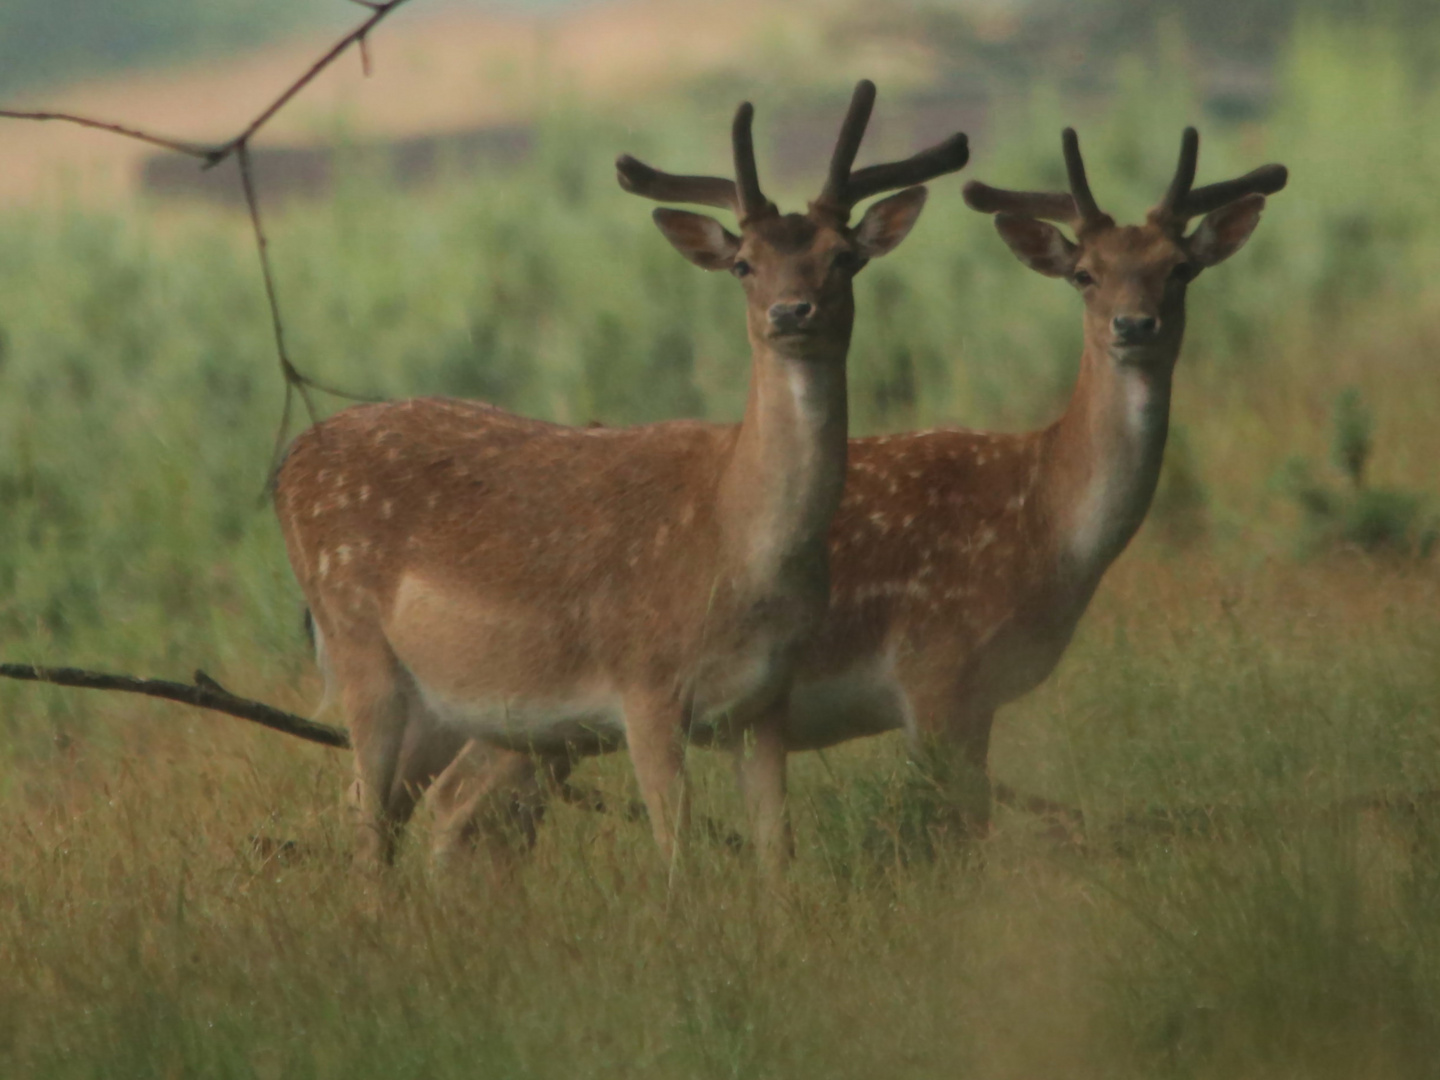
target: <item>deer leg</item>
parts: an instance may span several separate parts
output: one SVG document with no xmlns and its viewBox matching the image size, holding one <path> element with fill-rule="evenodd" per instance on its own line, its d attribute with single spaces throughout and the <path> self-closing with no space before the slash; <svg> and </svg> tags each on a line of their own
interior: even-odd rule
<svg viewBox="0 0 1440 1080">
<path fill-rule="evenodd" d="M 349 648 L 332 660 L 355 751 L 356 778 L 350 789 L 348 799 L 356 829 L 356 868 L 383 867 L 393 862 L 400 835 L 428 784 L 459 752 L 463 739 L 438 727 L 417 700 L 408 675 L 383 642 L 369 649 Z"/>
<path fill-rule="evenodd" d="M 988 708 L 962 707 L 952 714 L 946 728 L 944 742 L 946 753 L 936 778 L 943 786 L 949 803 L 957 817 L 961 835 L 968 839 L 982 838 L 988 834 L 991 819 L 992 791 L 988 768 L 988 751 L 995 710 Z"/>
<path fill-rule="evenodd" d="M 964 839 L 981 838 L 988 833 L 991 814 L 991 787 L 988 770 L 988 750 L 995 709 L 968 701 L 951 687 L 939 687 L 926 694 L 911 694 L 915 722 L 909 733 L 911 754 L 937 788 L 948 809 L 947 816 Z"/>
<path fill-rule="evenodd" d="M 786 751 L 781 723 L 783 710 L 776 709 L 764 716 L 747 730 L 736 749 L 736 771 L 760 865 L 765 876 L 773 880 L 782 878 L 793 855 L 793 840 L 786 802 Z"/>
<path fill-rule="evenodd" d="M 508 865 L 517 849 L 527 850 L 534 842 L 550 788 L 563 781 L 571 768 L 568 756 L 538 758 L 534 755 L 470 741 L 436 780 L 429 797 L 436 816 L 433 855 L 438 866 L 449 864 L 461 850 L 483 843 L 496 866 Z"/>
<path fill-rule="evenodd" d="M 354 861 L 359 870 L 388 865 L 393 861 L 399 833 L 413 808 L 403 794 L 396 798 L 396 784 L 405 732 L 405 706 L 393 657 L 346 657 L 350 664 L 331 654 L 340 688 L 341 703 L 350 725 L 356 777 L 348 792 L 348 801 L 356 833 Z"/>
<path fill-rule="evenodd" d="M 688 800 L 684 772 L 685 738 L 683 727 L 684 713 L 680 704 L 668 696 L 635 694 L 627 697 L 624 705 L 627 742 L 635 774 L 650 820 L 654 837 L 663 857 L 673 870 L 688 820 Z"/>
</svg>

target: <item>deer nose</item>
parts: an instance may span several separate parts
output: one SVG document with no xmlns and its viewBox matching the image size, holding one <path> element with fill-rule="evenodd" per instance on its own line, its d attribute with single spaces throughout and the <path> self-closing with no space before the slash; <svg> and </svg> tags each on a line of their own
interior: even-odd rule
<svg viewBox="0 0 1440 1080">
<path fill-rule="evenodd" d="M 1112 329 L 1117 338 L 1123 343 L 1130 344 L 1141 343 L 1153 338 L 1158 331 L 1160 324 L 1159 319 L 1153 316 L 1117 315 L 1112 320 Z"/>
<path fill-rule="evenodd" d="M 778 302 L 771 306 L 768 315 L 773 329 L 782 332 L 799 330 L 805 328 L 815 309 L 812 303 L 805 301 Z"/>
</svg>

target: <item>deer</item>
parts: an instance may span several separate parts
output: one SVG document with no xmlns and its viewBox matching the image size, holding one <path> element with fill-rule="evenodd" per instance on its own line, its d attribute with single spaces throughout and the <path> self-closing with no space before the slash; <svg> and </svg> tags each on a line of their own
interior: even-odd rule
<svg viewBox="0 0 1440 1080">
<path fill-rule="evenodd" d="M 903 729 L 914 753 L 933 765 L 965 837 L 984 834 L 990 821 L 989 742 L 996 710 L 1040 685 L 1055 669 L 1105 572 L 1140 528 L 1155 490 L 1166 443 L 1173 370 L 1181 350 L 1188 285 L 1198 274 L 1239 252 L 1257 225 L 1266 199 L 1288 182 L 1285 167 L 1270 164 L 1236 179 L 1193 188 L 1200 140 L 1192 127 L 1183 134 L 1179 163 L 1166 193 L 1140 226 L 1120 226 L 1094 201 L 1074 130 L 1062 134 L 1069 193 L 1004 191 L 973 180 L 963 190 L 969 207 L 992 215 L 1001 239 L 1026 267 L 1071 284 L 1084 304 L 1084 346 L 1073 394 L 1061 417 L 1045 429 L 1016 435 L 947 428 L 850 440 L 846 490 L 830 531 L 831 602 L 824 625 L 800 660 L 782 735 L 787 751 L 820 749 L 857 737 Z M 1073 229 L 1073 240 L 1051 221 Z"/>
<path fill-rule="evenodd" d="M 781 213 L 760 189 L 752 136 L 753 106 L 740 104 L 731 127 L 735 179 L 665 174 L 625 154 L 615 164 L 622 189 L 654 200 L 705 205 L 735 213 L 738 235 L 706 215 L 663 206 L 652 213 L 660 232 L 691 264 L 737 277 L 745 295 L 751 360 L 748 398 L 739 424 L 676 420 L 635 427 L 573 427 L 521 416 L 482 402 L 434 397 L 350 407 L 311 427 L 294 440 L 274 478 L 274 502 L 292 567 L 312 614 L 320 666 L 349 723 L 357 772 L 348 796 L 357 830 L 356 866 L 387 865 L 420 798 L 428 797 L 436 818 L 432 856 L 442 863 L 468 843 L 531 841 L 547 800 L 579 758 L 626 747 L 658 849 L 674 871 L 688 815 L 684 761 L 690 743 L 732 752 L 757 851 L 766 867 L 782 863 L 786 846 L 784 721 L 795 664 L 825 617 L 829 592 L 827 533 L 844 488 L 848 434 L 846 364 L 854 317 L 853 277 L 871 260 L 892 252 L 913 229 L 927 198 L 924 182 L 962 168 L 969 156 L 963 132 L 903 161 L 852 170 L 876 97 L 873 83 L 861 81 L 843 121 L 823 188 L 804 213 Z M 891 190 L 854 224 L 849 219 L 857 203 Z"/>
</svg>

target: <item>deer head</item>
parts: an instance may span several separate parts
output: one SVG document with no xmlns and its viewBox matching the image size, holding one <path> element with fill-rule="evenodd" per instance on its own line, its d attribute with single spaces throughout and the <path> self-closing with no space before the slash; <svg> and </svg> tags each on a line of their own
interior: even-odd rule
<svg viewBox="0 0 1440 1080">
<path fill-rule="evenodd" d="M 1071 192 L 1046 193 L 1000 190 L 974 180 L 965 186 L 964 197 L 971 208 L 995 215 L 996 228 L 1013 253 L 1029 267 L 1048 276 L 1066 279 L 1081 293 L 1085 304 L 1086 350 L 1111 357 L 1118 364 L 1146 367 L 1175 361 L 1184 324 L 1184 299 L 1187 286 L 1201 271 L 1230 257 L 1245 244 L 1258 222 L 1267 195 L 1280 191 L 1287 183 L 1287 170 L 1279 164 L 1265 165 L 1241 177 L 1192 190 L 1198 152 L 1198 133 L 1189 127 L 1183 135 L 1179 162 L 1168 191 L 1141 226 L 1120 226 L 1098 207 L 1089 187 L 1075 131 L 1067 128 L 1061 137 Z M 1066 224 L 1075 232 L 1073 241 L 1046 220 Z M 1193 233 L 1185 235 L 1190 219 L 1205 215 Z"/>
<path fill-rule="evenodd" d="M 729 271 L 741 281 L 747 295 L 749 332 L 753 346 L 794 360 L 843 360 L 853 324 L 853 277 L 870 261 L 895 249 L 916 223 L 927 196 L 922 182 L 959 169 L 968 161 L 968 139 L 961 133 L 904 161 L 851 171 L 874 104 L 875 86 L 867 80 L 858 83 L 833 153 L 826 184 L 805 214 L 783 214 L 761 193 L 751 134 L 753 107 L 747 102 L 738 107 L 732 130 L 736 179 L 671 175 L 652 168 L 625 154 L 617 160 L 618 179 L 624 190 L 658 201 L 695 203 L 734 211 L 740 224 L 737 236 L 710 217 L 681 210 L 657 209 L 653 216 L 661 231 L 683 256 L 704 269 Z M 871 206 L 856 226 L 849 226 L 850 211 L 865 198 L 897 188 L 906 189 Z"/>
</svg>

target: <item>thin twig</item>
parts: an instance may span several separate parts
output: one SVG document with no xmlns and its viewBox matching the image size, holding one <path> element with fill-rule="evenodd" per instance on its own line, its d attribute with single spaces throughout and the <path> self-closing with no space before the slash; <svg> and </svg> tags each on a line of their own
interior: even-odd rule
<svg viewBox="0 0 1440 1080">
<path fill-rule="evenodd" d="M 106 131 L 208 161 L 212 155 L 219 152 L 221 148 L 152 134 L 113 122 L 103 121 L 67 113 L 47 111 L 0 110 L 0 118 L 40 121 L 61 121 L 89 128 Z"/>
<path fill-rule="evenodd" d="M 268 240 L 263 228 L 253 176 L 248 142 L 241 142 L 237 152 L 239 173 L 256 243 L 279 362 L 285 383 L 285 397 L 281 420 L 266 477 L 265 492 L 269 492 L 279 468 L 288 431 L 292 396 L 298 391 L 313 425 L 318 422 L 319 417 L 307 386 L 308 379 L 297 370 L 290 359 L 285 345 L 284 330 L 268 247 Z"/>
<path fill-rule="evenodd" d="M 342 54 L 367 36 L 371 30 L 395 10 L 405 4 L 409 0 L 388 0 L 383 3 L 362 5 L 371 8 L 372 13 L 368 18 L 338 41 L 298 79 L 282 93 L 237 136 L 223 147 L 224 153 L 211 164 L 217 164 L 244 144 L 292 99 Z"/>
<path fill-rule="evenodd" d="M 275 282 L 262 223 L 249 152 L 252 139 L 275 115 L 350 47 L 359 46 L 365 75 L 371 74 L 367 35 L 385 18 L 410 0 L 353 0 L 372 14 L 341 38 L 235 136 L 219 145 L 207 145 L 153 134 L 129 126 L 68 113 L 52 111 L 0 110 L 0 118 L 40 121 L 60 121 L 115 134 L 200 159 L 203 169 L 213 168 L 233 156 L 237 157 L 242 185 L 256 240 L 282 375 L 286 384 L 286 398 L 268 477 L 273 478 L 288 429 L 292 394 L 299 393 L 313 424 L 318 416 L 308 390 L 313 389 L 338 397 L 359 401 L 375 400 L 320 383 L 299 371 L 288 356 Z"/>
</svg>

